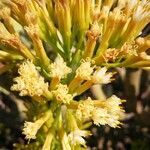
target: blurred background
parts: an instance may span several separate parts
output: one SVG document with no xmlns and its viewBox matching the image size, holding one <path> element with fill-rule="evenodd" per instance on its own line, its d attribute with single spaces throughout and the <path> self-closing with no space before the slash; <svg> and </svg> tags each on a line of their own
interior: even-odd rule
<svg viewBox="0 0 150 150">
<path fill-rule="evenodd" d="M 139 69 L 135 70 L 131 69 L 117 68 L 112 70 L 116 72 L 115 76 L 115 80 L 110 84 L 106 85 L 102 87 L 98 85 L 90 90 L 85 92 L 85 96 L 89 95 L 94 97 L 96 93 L 102 96 L 110 97 L 113 93 L 122 99 L 126 99 L 126 102 L 124 103 L 124 107 L 126 111 L 126 115 L 120 128 L 116 128 L 114 129 L 107 126 L 102 126 L 98 127 L 93 125 L 90 129 L 93 135 L 87 139 L 88 150 L 146 150 L 150 150 L 150 70 Z M 12 73 L 11 71 L 4 74 L 0 75 L 0 150 L 13 150 L 13 143 L 25 143 L 24 138 L 21 131 L 25 117 L 24 111 L 26 111 L 24 104 L 24 100 L 17 97 L 10 92 L 9 93 L 9 88 L 12 83 L 11 79 Z M 142 35 L 143 36 L 150 33 L 150 25 L 148 25 L 143 32 Z"/>
</svg>

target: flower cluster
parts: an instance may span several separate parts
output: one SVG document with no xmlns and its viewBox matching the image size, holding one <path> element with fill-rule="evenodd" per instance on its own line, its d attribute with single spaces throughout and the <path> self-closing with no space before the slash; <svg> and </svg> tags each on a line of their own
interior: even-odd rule
<svg viewBox="0 0 150 150">
<path fill-rule="evenodd" d="M 70 103 L 70 102 L 73 98 L 74 97 L 70 94 L 68 94 L 69 90 L 67 86 L 68 85 L 59 84 L 57 87 L 57 89 L 53 91 L 52 92 L 57 101 L 65 103 Z"/>
<path fill-rule="evenodd" d="M 88 99 L 83 101 L 84 102 L 80 102 L 76 111 L 76 117 L 80 120 L 88 121 L 89 119 L 93 120 L 94 124 L 99 125 L 106 125 L 106 124 L 112 127 L 118 127 L 120 123 L 119 120 L 121 120 L 123 117 L 124 112 L 120 105 L 122 103 L 120 99 L 114 95 L 113 96 L 104 101 L 100 100 L 91 100 L 89 97 Z"/>
<path fill-rule="evenodd" d="M 39 96 L 44 95 L 45 92 L 48 91 L 48 83 L 46 83 L 44 82 L 44 78 L 41 76 L 40 75 L 36 69 L 35 65 L 31 62 L 29 61 L 25 61 L 27 62 L 23 62 L 19 67 L 18 72 L 20 76 L 15 78 L 14 77 L 14 82 L 16 82 L 16 84 L 14 84 L 11 88 L 11 90 L 16 91 L 20 91 L 20 96 L 28 96 L 26 95 L 33 96 Z"/>
<path fill-rule="evenodd" d="M 50 65 L 51 75 L 51 77 L 55 77 L 61 79 L 66 77 L 68 73 L 69 74 L 71 72 L 71 68 L 67 67 L 66 63 L 63 61 L 62 57 L 58 57 L 55 62 Z"/>
<path fill-rule="evenodd" d="M 150 68 L 150 59 L 147 51 L 150 47 L 150 36 L 140 37 L 141 32 L 149 22 L 150 16 L 150 2 L 146 0 L 67 0 L 9 0 L 5 1 L 1 0 L 0 5 L 0 62 L 2 66 L 0 69 L 0 74 L 10 71 L 15 71 L 18 67 L 18 77 L 12 77 L 14 82 L 10 90 L 19 92 L 19 96 L 26 96 L 32 103 L 27 102 L 29 122 L 25 122 L 23 132 L 27 139 L 35 139 L 38 143 L 38 145 L 31 143 L 39 149 L 45 150 L 48 149 L 66 149 L 68 150 L 86 148 L 85 138 L 91 134 L 87 129 L 92 123 L 99 126 L 102 125 L 108 125 L 115 128 L 120 126 L 124 115 L 124 111 L 121 105 L 123 101 L 114 95 L 109 98 L 94 100 L 86 97 L 86 91 L 96 84 L 106 84 L 111 83 L 114 72 L 109 71 L 109 68 L 119 67 L 142 68 Z M 23 148 L 32 149 L 30 143 Z"/>
<path fill-rule="evenodd" d="M 37 120 L 34 122 L 26 122 L 24 123 L 23 134 L 26 135 L 26 139 L 30 139 L 28 140 L 32 139 L 36 139 L 36 135 L 38 131 L 42 126 L 48 119 L 52 119 L 52 113 L 49 109 L 49 111 L 45 112 L 42 117 Z"/>
</svg>

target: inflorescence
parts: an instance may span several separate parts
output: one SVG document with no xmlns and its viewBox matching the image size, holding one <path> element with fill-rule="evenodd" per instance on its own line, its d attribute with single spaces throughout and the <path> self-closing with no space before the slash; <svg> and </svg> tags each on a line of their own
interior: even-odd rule
<svg viewBox="0 0 150 150">
<path fill-rule="evenodd" d="M 150 56 L 148 56 L 147 51 L 150 47 L 150 36 L 140 37 L 141 32 L 149 22 L 150 18 L 150 2 L 146 0 L 0 0 L 0 61 L 3 65 L 0 69 L 0 74 L 12 70 L 15 72 L 17 66 L 18 70 L 16 77 L 13 80 L 13 84 L 10 89 L 17 92 L 21 97 L 25 96 L 25 98 L 33 102 L 28 104 L 28 113 L 29 120 L 24 123 L 23 132 L 29 143 L 21 147 L 29 149 L 35 148 L 45 150 L 61 149 L 66 150 L 86 149 L 86 144 L 85 137 L 92 135 L 87 129 L 93 124 L 98 125 L 108 125 L 114 128 L 122 126 L 120 121 L 124 118 L 124 110 L 122 106 L 123 100 L 114 95 L 105 99 L 94 99 L 87 96 L 82 96 L 94 85 L 99 84 L 101 85 L 110 83 L 114 78 L 114 72 L 109 72 L 109 68 L 117 67 L 146 68 L 150 68 Z M 20 146 L 16 144 L 16 148 Z"/>
</svg>

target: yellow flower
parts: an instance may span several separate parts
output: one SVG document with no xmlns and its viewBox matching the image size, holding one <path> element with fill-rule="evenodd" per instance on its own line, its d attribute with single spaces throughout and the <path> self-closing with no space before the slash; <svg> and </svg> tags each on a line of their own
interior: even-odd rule
<svg viewBox="0 0 150 150">
<path fill-rule="evenodd" d="M 87 36 L 92 39 L 95 40 L 98 38 L 101 31 L 99 26 L 98 23 L 99 22 L 94 22 L 92 25 L 91 29 L 87 32 Z"/>
<path fill-rule="evenodd" d="M 94 109 L 94 104 L 92 100 L 90 99 L 92 98 L 88 98 L 88 99 L 81 102 L 80 101 L 78 107 L 76 111 L 76 116 L 79 120 L 83 120 L 90 119 L 90 118 L 92 115 L 92 113 Z"/>
<path fill-rule="evenodd" d="M 106 84 L 111 82 L 111 78 L 113 74 L 111 73 L 106 73 L 107 69 L 108 68 L 104 67 L 102 68 L 98 68 L 94 73 L 92 77 L 92 82 L 94 82 L 96 84 Z"/>
<path fill-rule="evenodd" d="M 40 75 L 36 69 L 35 65 L 31 62 L 30 61 L 26 61 L 22 63 L 19 68 L 18 72 L 20 76 L 15 78 L 14 77 L 14 82 L 16 82 L 17 83 L 12 85 L 11 90 L 15 91 L 19 91 L 21 93 L 18 95 L 23 96 L 27 96 L 25 95 L 34 96 L 40 96 L 44 94 L 44 92 L 48 91 L 48 83 L 46 83 L 44 82 L 44 78 L 41 76 Z"/>
<path fill-rule="evenodd" d="M 118 106 L 122 104 L 122 100 L 116 96 L 114 95 L 113 95 L 105 101 L 106 105 L 108 108 L 113 108 L 111 107 L 115 108 L 113 107 L 120 107 Z"/>
<path fill-rule="evenodd" d="M 56 77 L 60 79 L 63 78 L 65 78 L 67 75 L 68 74 L 71 72 L 71 68 L 67 67 L 66 62 L 63 61 L 65 60 L 61 59 L 63 58 L 59 56 L 55 61 L 55 62 L 50 65 L 51 75 L 52 77 Z"/>
<path fill-rule="evenodd" d="M 112 96 L 106 100 L 104 101 L 99 101 L 101 100 L 95 101 L 95 103 L 99 103 L 99 106 L 95 105 L 95 108 L 93 110 L 91 119 L 94 121 L 94 124 L 99 125 L 108 125 L 114 128 L 119 127 L 119 126 L 121 123 L 120 124 L 120 120 L 123 119 L 124 111 L 120 105 L 122 104 L 122 100 L 117 97 L 117 96 L 114 95 Z"/>
<path fill-rule="evenodd" d="M 77 130 L 72 131 L 68 136 L 69 140 L 72 146 L 73 144 L 74 146 L 78 144 L 80 144 L 84 146 L 85 146 L 86 143 L 83 137 L 86 137 L 90 135 L 90 132 L 89 131 L 77 129 Z"/>
<path fill-rule="evenodd" d="M 26 136 L 26 139 L 36 139 L 36 135 L 38 131 L 41 126 L 39 126 L 39 125 L 32 122 L 26 122 L 24 123 L 23 134 L 27 135 Z"/>
<path fill-rule="evenodd" d="M 107 49 L 106 50 L 104 56 L 103 56 L 106 62 L 115 62 L 118 57 L 118 56 L 121 51 L 121 50 L 114 48 L 109 48 Z"/>
<path fill-rule="evenodd" d="M 136 41 L 129 41 L 131 42 L 127 42 L 121 47 L 121 51 L 124 53 L 126 54 L 124 55 L 131 55 L 138 56 L 138 52 L 139 48 L 138 50 L 139 46 L 134 42 Z"/>
<path fill-rule="evenodd" d="M 28 140 L 32 139 L 36 139 L 36 135 L 38 131 L 42 126 L 48 119 L 52 119 L 52 112 L 50 111 L 48 111 L 44 113 L 42 117 L 34 122 L 25 122 L 24 125 L 23 132 L 22 132 L 25 136 L 26 134 L 26 139 L 30 139 Z"/>
<path fill-rule="evenodd" d="M 106 109 L 102 108 L 95 107 L 92 113 L 92 119 L 94 123 L 94 124 L 99 126 L 100 125 L 106 125 L 108 123 L 108 119 L 109 115 Z"/>
<path fill-rule="evenodd" d="M 124 115 L 124 111 L 122 107 L 120 105 L 122 104 L 122 100 L 116 96 L 114 95 L 112 96 L 106 100 L 104 106 L 105 104 L 105 108 L 107 109 L 109 116 L 107 124 L 110 126 L 115 128 L 116 126 L 117 128 L 120 123 L 120 120 L 123 119 Z"/>
<path fill-rule="evenodd" d="M 80 121 L 93 120 L 94 124 L 98 125 L 108 125 L 115 128 L 120 126 L 119 125 L 121 124 L 120 121 L 122 118 L 123 120 L 124 112 L 123 108 L 119 105 L 122 104 L 122 100 L 121 100 L 117 97 L 115 95 L 111 96 L 111 97 L 104 101 L 98 100 L 94 100 L 92 101 L 89 97 L 87 100 L 83 101 L 78 104 L 78 107 L 76 111 L 76 119 L 77 117 Z"/>
<path fill-rule="evenodd" d="M 91 67 L 91 63 L 88 59 L 87 61 L 83 60 L 81 64 L 77 70 L 76 71 L 76 77 L 78 77 L 82 79 L 83 80 L 90 80 L 91 79 L 91 75 L 93 71 L 94 67 Z"/>
<path fill-rule="evenodd" d="M 68 85 L 59 84 L 58 86 L 57 84 L 57 89 L 53 91 L 52 92 L 57 101 L 64 103 L 68 103 L 66 104 L 70 103 L 70 102 L 73 98 L 74 97 L 70 94 L 68 94 L 69 90 L 67 86 Z"/>
</svg>

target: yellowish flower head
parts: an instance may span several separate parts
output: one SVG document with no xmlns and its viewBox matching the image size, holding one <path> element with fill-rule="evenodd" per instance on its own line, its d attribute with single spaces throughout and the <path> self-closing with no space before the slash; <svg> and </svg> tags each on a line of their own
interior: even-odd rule
<svg viewBox="0 0 150 150">
<path fill-rule="evenodd" d="M 68 74 L 71 72 L 71 68 L 67 67 L 66 62 L 63 62 L 65 61 L 61 58 L 63 57 L 58 57 L 55 61 L 55 62 L 50 65 L 51 72 L 51 76 L 54 77 L 56 77 L 60 79 L 63 78 L 65 78 L 67 75 Z"/>
<path fill-rule="evenodd" d="M 121 52 L 122 50 L 125 54 L 130 55 L 138 56 L 138 48 L 139 48 L 137 44 L 136 45 L 135 41 L 129 41 L 131 42 L 126 42 L 121 48 Z"/>
<path fill-rule="evenodd" d="M 119 120 L 123 119 L 124 115 L 124 111 L 122 107 L 120 105 L 122 104 L 122 100 L 116 96 L 114 95 L 112 96 L 106 100 L 105 104 L 105 108 L 107 109 L 109 115 L 108 122 L 107 124 L 114 128 L 119 126 L 120 125 L 120 121 Z"/>
<path fill-rule="evenodd" d="M 106 109 L 102 108 L 95 107 L 92 113 L 92 119 L 94 123 L 94 124 L 99 126 L 100 125 L 104 125 L 108 124 L 108 119 L 109 115 Z"/>
<path fill-rule="evenodd" d="M 36 135 L 39 129 L 39 125 L 35 123 L 31 122 L 25 122 L 24 125 L 23 132 L 22 132 L 25 136 L 26 134 L 26 139 L 30 139 L 28 140 L 32 139 L 36 139 Z"/>
<path fill-rule="evenodd" d="M 121 51 L 121 50 L 114 48 L 108 48 L 105 53 L 104 56 L 105 61 L 108 62 L 108 61 L 111 62 L 115 62 L 118 57 L 118 56 Z"/>
<path fill-rule="evenodd" d="M 92 119 L 94 123 L 95 124 L 99 126 L 100 125 L 108 125 L 114 128 L 119 127 L 120 123 L 121 125 L 120 120 L 123 119 L 124 113 L 124 112 L 121 106 L 119 106 L 123 103 L 122 102 L 117 96 L 114 95 L 112 96 L 106 100 L 104 101 L 99 101 L 100 106 L 95 106 L 92 112 L 91 120 Z"/>
<path fill-rule="evenodd" d="M 30 139 L 28 140 L 32 139 L 36 139 L 36 135 L 38 131 L 47 120 L 50 119 L 52 120 L 52 114 L 51 110 L 48 110 L 48 111 L 42 114 L 41 118 L 40 118 L 34 122 L 26 122 L 24 123 L 23 134 L 26 135 L 26 139 Z"/>
<path fill-rule="evenodd" d="M 79 103 L 76 113 L 76 117 L 80 120 L 83 120 L 90 119 L 90 118 L 92 115 L 92 113 L 94 109 L 94 104 L 92 100 L 90 99 L 92 98 L 88 98 L 88 99 L 83 101 Z"/>
<path fill-rule="evenodd" d="M 88 59 L 87 61 L 83 61 L 79 67 L 76 71 L 76 77 L 78 77 L 84 80 L 90 80 L 91 79 L 91 75 L 93 71 L 93 67 L 91 67 L 91 63 Z"/>
<path fill-rule="evenodd" d="M 19 91 L 21 93 L 18 95 L 23 96 L 39 96 L 43 95 L 44 92 L 48 90 L 48 83 L 46 83 L 44 82 L 44 78 L 41 76 L 40 75 L 36 69 L 35 65 L 31 62 L 30 61 L 26 61 L 22 63 L 19 68 L 18 72 L 20 76 L 15 78 L 14 81 L 15 82 L 17 83 L 12 85 L 11 90 L 15 91 Z"/>
<path fill-rule="evenodd" d="M 107 123 L 109 126 L 114 128 L 119 127 L 121 123 L 120 122 L 120 118 L 117 114 L 115 115 L 111 114 L 113 115 L 110 114 L 109 119 L 108 117 Z"/>
<path fill-rule="evenodd" d="M 115 108 L 113 107 L 120 107 L 118 106 L 122 104 L 122 100 L 116 96 L 114 95 L 113 95 L 105 101 L 106 105 L 108 108 L 113 108 L 111 107 Z"/>
<path fill-rule="evenodd" d="M 94 73 L 92 77 L 92 82 L 96 83 L 97 84 L 106 84 L 111 82 L 111 78 L 113 74 L 111 73 L 106 73 L 107 69 L 108 68 L 104 67 L 102 68 L 98 68 Z"/>
<path fill-rule="evenodd" d="M 114 128 L 119 127 L 120 123 L 121 125 L 120 121 L 121 117 L 120 118 L 121 114 L 117 114 L 121 112 L 120 111 L 117 113 L 113 113 L 107 112 L 109 111 L 105 108 L 101 108 L 95 107 L 94 112 L 93 110 L 91 119 L 93 120 L 94 124 L 99 126 L 100 125 L 108 125 Z"/>
<path fill-rule="evenodd" d="M 90 135 L 90 132 L 89 131 L 77 129 L 77 130 L 71 132 L 68 136 L 69 140 L 71 144 L 71 145 L 75 145 L 80 144 L 84 146 L 86 145 L 86 143 L 83 137 L 86 137 Z"/>
<path fill-rule="evenodd" d="M 104 101 L 99 101 L 101 100 L 95 101 L 97 100 L 93 101 L 89 98 L 87 100 L 80 102 L 76 111 L 76 118 L 77 118 L 82 121 L 91 120 L 93 120 L 94 124 L 99 126 L 100 125 L 108 125 L 115 128 L 120 126 L 118 125 L 122 124 L 120 122 L 121 119 L 123 119 L 124 112 L 120 104 L 122 104 L 121 100 L 117 97 L 114 94 L 113 96 Z"/>
<path fill-rule="evenodd" d="M 73 98 L 74 97 L 70 94 L 68 94 L 69 90 L 67 86 L 68 85 L 59 84 L 57 87 L 57 89 L 53 91 L 52 92 L 57 101 L 61 102 L 62 103 L 68 103 L 66 104 L 70 103 L 70 102 Z"/>
<path fill-rule="evenodd" d="M 87 33 L 87 36 L 93 39 L 94 40 L 96 40 L 98 38 L 101 31 L 99 26 L 98 23 L 99 22 L 94 22 L 91 28 Z"/>
</svg>

